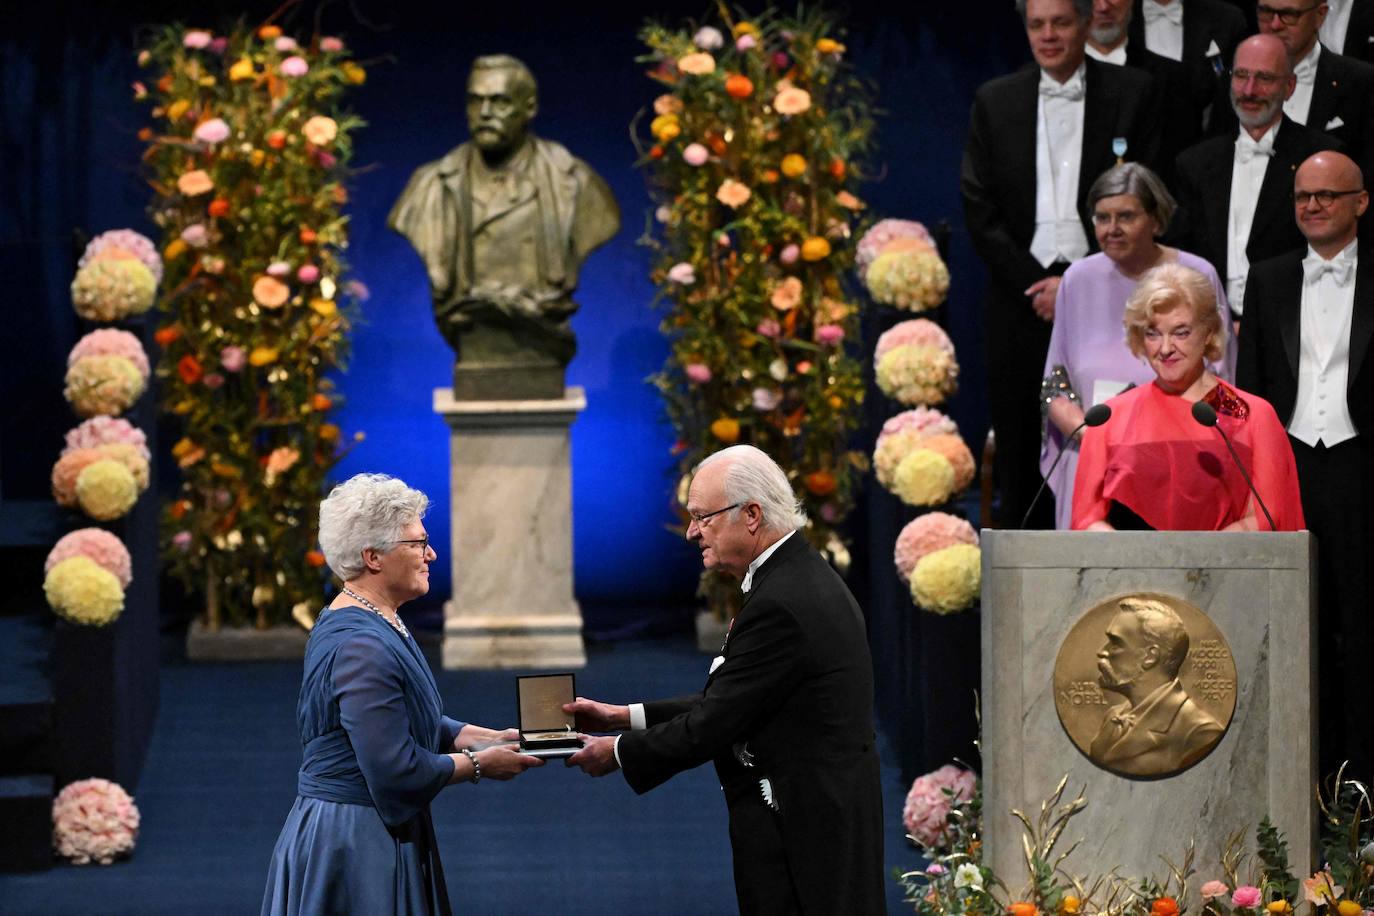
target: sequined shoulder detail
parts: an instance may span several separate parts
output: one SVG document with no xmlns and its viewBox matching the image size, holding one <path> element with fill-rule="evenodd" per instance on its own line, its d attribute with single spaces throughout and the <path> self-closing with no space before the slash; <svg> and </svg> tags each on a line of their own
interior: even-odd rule
<svg viewBox="0 0 1374 916">
<path fill-rule="evenodd" d="M 1207 403 L 1215 409 L 1218 414 L 1228 416 L 1240 421 L 1244 421 L 1248 419 L 1250 412 L 1249 404 L 1238 395 L 1234 389 L 1224 383 L 1219 381 L 1217 385 L 1203 397 L 1203 401 Z"/>
</svg>

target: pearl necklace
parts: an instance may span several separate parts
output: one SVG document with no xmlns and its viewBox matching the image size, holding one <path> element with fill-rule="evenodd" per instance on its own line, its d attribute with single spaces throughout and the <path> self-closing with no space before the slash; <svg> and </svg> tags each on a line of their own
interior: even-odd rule
<svg viewBox="0 0 1374 916">
<path fill-rule="evenodd" d="M 346 586 L 342 590 L 344 594 L 355 600 L 364 608 L 378 615 L 404 637 L 410 638 L 410 633 L 396 612 L 394 622 L 386 616 L 384 612 L 375 604 Z"/>
</svg>

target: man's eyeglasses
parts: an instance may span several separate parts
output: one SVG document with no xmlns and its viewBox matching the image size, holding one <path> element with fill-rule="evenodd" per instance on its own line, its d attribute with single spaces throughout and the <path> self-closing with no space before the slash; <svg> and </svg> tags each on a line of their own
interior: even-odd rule
<svg viewBox="0 0 1374 916">
<path fill-rule="evenodd" d="M 1253 78 L 1257 85 L 1267 88 L 1272 87 L 1278 83 L 1282 77 L 1277 74 L 1264 71 L 1253 71 L 1246 69 L 1234 69 L 1231 73 L 1232 82 L 1239 84 L 1243 84 Z"/>
<path fill-rule="evenodd" d="M 699 527 L 704 527 L 707 521 L 716 516 L 722 513 L 738 508 L 743 503 L 736 503 L 708 513 L 698 514 L 689 512 L 689 519 Z"/>
<path fill-rule="evenodd" d="M 1336 199 L 1347 196 L 1361 193 L 1363 189 L 1341 190 L 1322 189 L 1315 191 L 1295 191 L 1292 196 L 1295 206 L 1300 208 L 1305 207 L 1313 200 L 1323 209 L 1332 205 Z"/>
<path fill-rule="evenodd" d="M 1257 8 L 1257 17 L 1260 22 L 1268 22 L 1277 16 L 1283 25 L 1292 27 L 1297 24 L 1304 15 L 1318 8 L 1322 4 L 1318 3 L 1311 6 L 1299 9 L 1278 9 L 1261 4 Z"/>
<path fill-rule="evenodd" d="M 406 539 L 397 541 L 396 544 L 417 545 L 420 547 L 421 555 L 426 554 L 429 548 L 429 538 L 427 536 L 417 539 Z"/>
</svg>

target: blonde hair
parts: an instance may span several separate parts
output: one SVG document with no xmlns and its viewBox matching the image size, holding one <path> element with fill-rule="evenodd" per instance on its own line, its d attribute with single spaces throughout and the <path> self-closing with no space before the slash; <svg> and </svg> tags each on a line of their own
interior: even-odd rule
<svg viewBox="0 0 1374 916">
<path fill-rule="evenodd" d="M 1192 310 L 1195 329 L 1209 335 L 1203 357 L 1214 362 L 1221 359 L 1225 352 L 1226 342 L 1225 324 L 1219 311 L 1214 290 L 1210 281 L 1198 271 L 1176 263 L 1166 263 L 1152 269 L 1145 274 L 1127 301 L 1123 320 L 1128 348 L 1137 358 L 1145 355 L 1144 336 L 1154 318 L 1184 303 Z"/>
</svg>

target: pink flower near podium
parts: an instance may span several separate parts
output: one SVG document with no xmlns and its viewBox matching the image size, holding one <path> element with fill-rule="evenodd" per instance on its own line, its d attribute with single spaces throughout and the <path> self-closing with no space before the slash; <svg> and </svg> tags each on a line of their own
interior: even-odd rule
<svg viewBox="0 0 1374 916">
<path fill-rule="evenodd" d="M 95 863 L 107 865 L 132 853 L 136 843 L 140 822 L 140 814 L 133 800 L 122 787 L 105 779 L 91 778 L 70 783 L 59 793 L 53 804 L 54 844 L 57 854 L 79 865 Z"/>
<path fill-rule="evenodd" d="M 948 764 L 915 779 L 908 793 L 903 810 L 903 823 L 910 837 L 925 849 L 932 851 L 939 850 L 946 837 L 950 814 L 956 804 L 973 799 L 977 786 L 977 777 L 972 771 Z"/>
</svg>

